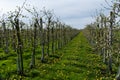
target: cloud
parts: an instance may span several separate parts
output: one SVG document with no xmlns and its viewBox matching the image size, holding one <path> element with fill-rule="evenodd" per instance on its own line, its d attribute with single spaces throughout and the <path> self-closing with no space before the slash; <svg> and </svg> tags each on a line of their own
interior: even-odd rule
<svg viewBox="0 0 120 80">
<path fill-rule="evenodd" d="M 94 20 L 92 17 L 85 17 L 83 18 L 71 18 L 67 20 L 62 20 L 65 22 L 68 24 L 69 24 L 75 28 L 82 29 L 88 24 L 92 23 Z"/>
<path fill-rule="evenodd" d="M 104 0 L 27 0 L 27 4 L 29 4 L 38 8 L 41 9 L 44 7 L 47 9 L 54 10 L 55 13 L 57 17 L 60 17 L 62 21 L 64 21 L 66 23 L 71 25 L 76 28 L 84 28 L 86 24 L 91 22 L 94 21 L 91 16 L 92 14 L 93 16 L 95 12 L 97 8 L 98 10 L 98 11 L 102 8 L 101 4 L 106 5 Z M 14 10 L 16 7 L 17 6 L 23 5 L 21 4 L 25 1 L 23 0 L 1 0 L 0 7 L 0 9 L 4 9 L 1 11 L 6 12 L 10 10 Z"/>
</svg>

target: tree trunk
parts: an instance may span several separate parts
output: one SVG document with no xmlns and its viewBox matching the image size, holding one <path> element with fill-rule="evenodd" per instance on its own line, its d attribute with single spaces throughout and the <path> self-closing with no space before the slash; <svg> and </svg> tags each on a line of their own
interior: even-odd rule
<svg viewBox="0 0 120 80">
<path fill-rule="evenodd" d="M 43 23 L 42 18 L 40 18 L 40 22 L 41 30 L 41 37 L 40 35 L 41 39 L 41 43 L 42 51 L 41 62 L 44 62 L 44 46 L 45 42 L 44 35 Z"/>
<path fill-rule="evenodd" d="M 53 23 L 51 32 L 52 36 L 52 52 L 54 55 L 54 23 Z"/>
<path fill-rule="evenodd" d="M 50 36 L 49 38 L 50 34 L 49 36 L 50 32 L 50 27 L 49 29 L 50 25 L 51 20 L 50 22 L 51 18 L 48 18 L 48 22 L 47 29 L 47 56 L 49 56 L 49 45 L 50 41 L 49 43 L 50 39 Z"/>
<path fill-rule="evenodd" d="M 23 55 L 22 46 L 22 41 L 20 35 L 19 21 L 19 19 L 17 19 L 15 20 L 15 24 L 17 35 L 17 48 L 18 60 L 17 59 L 18 63 L 17 61 L 18 67 L 18 74 L 23 75 L 23 60 L 22 53 Z"/>
<path fill-rule="evenodd" d="M 35 66 L 35 55 L 36 51 L 35 53 L 36 45 L 36 37 L 37 33 L 36 35 L 37 31 L 37 23 L 35 21 L 34 26 L 34 33 L 33 40 L 33 44 L 32 57 L 30 67 L 30 68 L 34 68 Z"/>
</svg>

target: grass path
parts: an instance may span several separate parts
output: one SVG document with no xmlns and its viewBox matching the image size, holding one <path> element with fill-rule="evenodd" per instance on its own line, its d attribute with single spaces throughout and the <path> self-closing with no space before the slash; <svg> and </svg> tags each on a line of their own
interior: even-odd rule
<svg viewBox="0 0 120 80">
<path fill-rule="evenodd" d="M 38 52 L 39 54 L 36 54 L 36 66 L 35 68 L 31 70 L 29 69 L 30 59 L 30 54 L 25 53 L 24 56 L 24 72 L 26 76 L 18 76 L 16 73 L 16 56 L 11 56 L 5 60 L 1 60 L 0 67 L 0 75 L 4 78 L 8 77 L 9 78 L 5 80 L 102 80 L 102 77 L 100 76 L 104 76 L 101 74 L 101 70 L 103 70 L 107 67 L 101 62 L 101 60 L 100 56 L 94 53 L 93 52 L 91 47 L 85 37 L 84 37 L 82 32 L 79 32 L 81 33 L 77 36 L 68 44 L 60 50 L 56 51 L 55 54 L 48 58 L 48 62 L 46 63 L 41 63 L 40 61 L 40 53 Z"/>
<path fill-rule="evenodd" d="M 67 45 L 61 50 L 57 53 L 59 54 L 63 54 L 59 56 L 61 57 L 59 58 L 55 58 L 52 62 L 48 64 L 48 63 L 46 64 L 38 65 L 39 71 L 38 69 L 34 69 L 32 73 L 33 78 L 32 79 L 36 80 L 40 80 L 41 77 L 41 80 L 97 80 L 97 79 L 99 80 L 100 78 L 101 71 L 100 70 L 105 68 L 105 66 L 100 64 L 102 64 L 102 63 L 99 56 L 95 54 L 92 53 L 92 51 L 91 47 L 84 36 L 83 35 L 81 32 L 76 38 L 75 38 Z"/>
</svg>

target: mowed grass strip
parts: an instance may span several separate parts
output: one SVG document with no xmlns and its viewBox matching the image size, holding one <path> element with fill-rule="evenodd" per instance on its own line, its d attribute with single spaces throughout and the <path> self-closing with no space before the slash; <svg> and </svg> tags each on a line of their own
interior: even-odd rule
<svg viewBox="0 0 120 80">
<path fill-rule="evenodd" d="M 26 76 L 19 76 L 13 73 L 10 77 L 9 79 L 12 80 L 20 80 L 18 79 L 27 80 L 97 80 L 102 79 L 101 74 L 101 70 L 107 69 L 106 68 L 106 67 L 102 62 L 100 56 L 94 53 L 93 54 L 92 48 L 85 37 L 84 36 L 82 32 L 80 32 L 75 38 L 60 50 L 58 50 L 50 57 L 49 58 L 47 63 L 42 63 L 40 62 L 40 58 L 36 58 L 36 67 L 33 69 L 32 70 L 28 69 L 28 67 L 30 62 L 30 58 L 27 59 L 24 63 L 25 68 L 25 72 Z M 7 67 L 10 67 L 8 64 Z M 15 71 L 15 68 L 14 69 Z"/>
<path fill-rule="evenodd" d="M 37 76 L 34 78 L 31 79 L 35 80 L 33 79 L 40 80 L 38 79 L 47 80 L 95 80 L 99 79 L 98 80 L 102 78 L 101 75 L 101 70 L 106 68 L 106 67 L 101 61 L 101 59 L 99 55 L 92 53 L 92 48 L 88 42 L 85 37 L 84 37 L 82 32 L 79 32 L 81 33 L 77 36 L 68 44 L 63 48 L 61 49 L 63 50 L 59 50 L 56 54 L 61 54 L 59 58 L 55 58 L 52 63 L 46 64 L 42 64 L 42 66 L 37 68 L 39 68 L 39 72 L 36 68 L 36 72 L 37 70 L 40 76 L 39 77 Z"/>
</svg>

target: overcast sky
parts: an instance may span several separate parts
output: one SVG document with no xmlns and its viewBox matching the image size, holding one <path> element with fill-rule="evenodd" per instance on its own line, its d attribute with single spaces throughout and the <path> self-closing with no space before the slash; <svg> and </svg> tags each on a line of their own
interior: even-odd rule
<svg viewBox="0 0 120 80">
<path fill-rule="evenodd" d="M 61 21 L 74 27 L 74 28 L 78 28 L 80 29 L 85 27 L 85 25 L 90 23 L 94 21 L 95 20 L 91 17 L 94 16 L 97 8 L 98 11 L 102 9 L 100 8 L 104 8 L 101 5 L 101 4 L 106 5 L 105 1 L 103 0 L 27 0 L 27 4 L 28 4 L 32 5 L 41 9 L 44 7 L 47 9 L 54 10 L 54 14 L 55 13 L 57 17 L 60 17 Z M 16 9 L 16 6 L 21 6 L 24 1 L 25 0 L 0 0 L 0 14 L 3 13 L 7 12 L 8 11 Z M 111 0 L 107 0 L 109 1 Z"/>
</svg>

